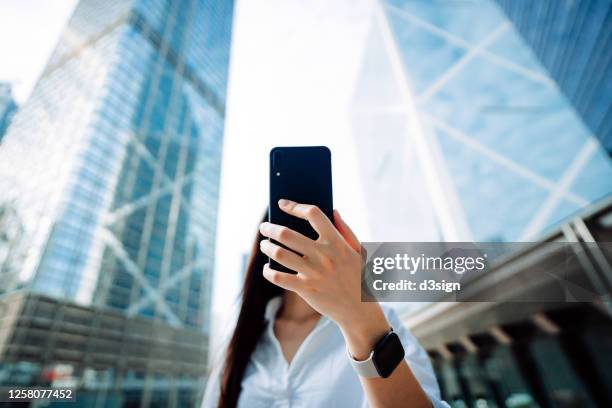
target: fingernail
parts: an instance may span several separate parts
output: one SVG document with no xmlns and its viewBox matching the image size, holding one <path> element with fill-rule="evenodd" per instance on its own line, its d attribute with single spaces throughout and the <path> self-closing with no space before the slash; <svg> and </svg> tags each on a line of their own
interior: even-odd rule
<svg viewBox="0 0 612 408">
<path fill-rule="evenodd" d="M 290 204 L 290 201 L 285 199 L 281 199 L 278 201 L 279 207 L 283 207 L 286 206 Z"/>
</svg>

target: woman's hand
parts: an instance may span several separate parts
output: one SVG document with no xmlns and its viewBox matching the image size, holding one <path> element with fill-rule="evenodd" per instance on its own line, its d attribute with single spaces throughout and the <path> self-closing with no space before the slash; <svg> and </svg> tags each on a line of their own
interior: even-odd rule
<svg viewBox="0 0 612 408">
<path fill-rule="evenodd" d="M 350 350 L 355 358 L 367 358 L 376 340 L 389 330 L 389 326 L 379 305 L 372 302 L 361 302 L 361 272 L 362 262 L 360 244 L 355 235 L 342 219 L 337 211 L 334 211 L 334 225 L 318 207 L 286 200 L 278 200 L 280 209 L 291 215 L 307 220 L 319 236 L 316 241 L 286 227 L 266 222 L 261 224 L 260 233 L 279 242 L 302 255 L 297 254 L 267 240 L 261 241 L 261 250 L 271 258 L 298 273 L 292 274 L 271 269 L 268 263 L 264 266 L 263 275 L 271 282 L 283 288 L 297 293 L 318 312 L 329 317 L 337 323 L 345 335 Z"/>
<path fill-rule="evenodd" d="M 285 289 L 295 292 L 320 313 L 329 317 L 337 323 L 345 339 L 348 350 L 355 359 L 364 360 L 368 358 L 378 340 L 389 331 L 389 324 L 379 304 L 375 302 L 361 302 L 361 263 L 360 244 L 352 231 L 334 210 L 334 225 L 318 207 L 279 199 L 279 207 L 288 214 L 307 220 L 319 236 L 315 241 L 289 228 L 269 223 L 261 223 L 260 230 L 262 234 L 277 241 L 303 255 L 298 255 L 267 240 L 261 241 L 261 250 L 279 263 L 297 272 L 293 274 L 272 270 L 267 263 L 262 273 L 269 281 Z M 375 407 L 432 407 L 431 403 L 405 361 L 402 361 L 388 379 L 360 377 L 369 405 Z"/>
</svg>

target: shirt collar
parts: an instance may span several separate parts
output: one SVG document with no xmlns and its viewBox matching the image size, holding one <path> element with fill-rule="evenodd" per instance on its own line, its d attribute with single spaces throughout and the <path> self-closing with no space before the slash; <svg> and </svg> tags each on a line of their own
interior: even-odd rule
<svg viewBox="0 0 612 408">
<path fill-rule="evenodd" d="M 281 294 L 270 299 L 267 304 L 264 314 L 264 319 L 268 322 L 272 322 L 274 321 L 279 310 L 282 305 L 282 300 L 283 298 Z M 321 316 L 315 327 L 323 326 L 328 323 L 329 319 L 326 316 L 322 315 Z"/>
<path fill-rule="evenodd" d="M 266 321 L 271 322 L 276 318 L 276 315 L 282 304 L 282 295 L 278 295 L 270 299 L 267 304 L 265 310 L 264 317 Z"/>
</svg>

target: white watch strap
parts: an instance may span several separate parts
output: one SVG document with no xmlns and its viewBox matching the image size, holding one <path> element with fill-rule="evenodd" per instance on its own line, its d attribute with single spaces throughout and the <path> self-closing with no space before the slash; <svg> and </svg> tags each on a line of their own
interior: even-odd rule
<svg viewBox="0 0 612 408">
<path fill-rule="evenodd" d="M 353 356 L 352 356 L 347 347 L 347 354 L 350 361 L 354 369 L 360 377 L 366 377 L 381 377 L 380 376 L 373 362 L 373 357 L 374 351 L 371 352 L 368 359 L 361 361 L 355 360 Z"/>
</svg>

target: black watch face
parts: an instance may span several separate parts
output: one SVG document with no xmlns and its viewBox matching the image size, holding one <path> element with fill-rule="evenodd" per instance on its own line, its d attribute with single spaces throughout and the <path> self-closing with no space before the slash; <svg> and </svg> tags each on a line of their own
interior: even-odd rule
<svg viewBox="0 0 612 408">
<path fill-rule="evenodd" d="M 386 378 L 391 374 L 403 359 L 405 354 L 404 349 L 398 336 L 395 332 L 391 332 L 378 344 L 377 344 L 373 354 L 373 362 L 380 376 Z"/>
</svg>

